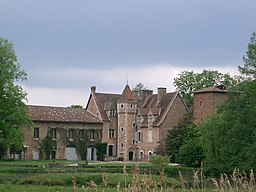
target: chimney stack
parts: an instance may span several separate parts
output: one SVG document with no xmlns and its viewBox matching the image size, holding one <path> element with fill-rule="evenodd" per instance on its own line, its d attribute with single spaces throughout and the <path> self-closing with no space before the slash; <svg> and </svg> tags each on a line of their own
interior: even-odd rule
<svg viewBox="0 0 256 192">
<path fill-rule="evenodd" d="M 158 102 L 160 102 L 162 98 L 166 93 L 166 88 L 162 87 L 159 87 L 158 90 Z"/>
<path fill-rule="evenodd" d="M 96 86 L 91 86 L 91 94 L 94 95 L 96 91 Z"/>
</svg>

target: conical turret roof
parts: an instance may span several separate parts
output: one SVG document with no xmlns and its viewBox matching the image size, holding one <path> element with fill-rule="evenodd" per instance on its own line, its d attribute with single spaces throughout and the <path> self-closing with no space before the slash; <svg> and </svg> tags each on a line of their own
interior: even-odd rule
<svg viewBox="0 0 256 192">
<path fill-rule="evenodd" d="M 136 101 L 136 99 L 131 90 L 129 86 L 130 85 L 126 85 L 121 96 L 118 101 L 120 102 L 135 101 Z"/>
</svg>

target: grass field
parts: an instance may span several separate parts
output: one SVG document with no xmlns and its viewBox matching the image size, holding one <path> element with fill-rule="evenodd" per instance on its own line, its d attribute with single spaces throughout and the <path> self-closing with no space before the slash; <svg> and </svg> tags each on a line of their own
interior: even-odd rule
<svg viewBox="0 0 256 192">
<path fill-rule="evenodd" d="M 0 161 L 0 192 L 35 192 L 39 191 L 48 192 L 59 192 L 102 191 L 106 192 L 115 191 L 121 192 L 125 191 L 130 192 L 162 192 L 173 191 L 177 192 L 182 191 L 217 191 L 221 192 L 226 191 L 245 191 L 252 192 L 256 189 L 253 171 L 249 174 L 239 173 L 239 170 L 234 170 L 233 176 L 228 176 L 223 173 L 219 179 L 207 178 L 202 174 L 200 169 L 196 170 L 191 168 L 181 167 L 175 167 L 167 166 L 164 171 L 161 171 L 162 167 L 158 167 L 150 163 L 133 163 L 113 162 L 91 162 L 87 165 L 85 161 Z"/>
</svg>

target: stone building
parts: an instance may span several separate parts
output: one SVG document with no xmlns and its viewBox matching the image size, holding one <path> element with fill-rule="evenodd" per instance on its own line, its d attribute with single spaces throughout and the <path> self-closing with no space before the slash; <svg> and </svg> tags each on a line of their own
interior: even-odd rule
<svg viewBox="0 0 256 192">
<path fill-rule="evenodd" d="M 93 160 L 97 160 L 96 153 L 96 149 L 95 144 L 101 142 L 102 138 L 102 122 L 97 118 L 84 109 L 74 108 L 57 107 L 39 106 L 33 106 L 29 105 L 28 108 L 28 112 L 34 124 L 34 128 L 22 128 L 25 137 L 23 143 L 24 149 L 21 155 L 21 159 L 27 160 L 31 160 L 46 159 L 45 153 L 42 146 L 46 138 L 49 138 L 50 143 L 53 149 L 50 154 L 48 158 L 53 159 L 82 160 L 81 159 Z"/>
<path fill-rule="evenodd" d="M 164 153 L 166 148 L 165 144 L 168 131 L 170 129 L 177 124 L 181 117 L 188 113 L 189 111 L 180 94 L 177 92 L 166 93 L 166 88 L 158 88 L 157 94 L 153 94 L 153 90 L 143 90 L 136 92 L 132 92 L 129 86 L 127 84 L 121 94 L 97 93 L 95 86 L 91 87 L 91 93 L 87 103 L 86 110 L 100 119 L 103 123 L 102 138 L 102 142 L 107 143 L 107 151 L 106 160 L 143 161 L 148 161 L 150 156 L 154 153 Z"/>
<path fill-rule="evenodd" d="M 193 118 L 195 123 L 199 123 L 202 119 L 208 116 L 215 111 L 217 107 L 223 104 L 227 98 L 228 88 L 227 86 L 221 85 L 217 85 L 213 86 L 201 89 L 193 92 L 194 105 L 193 108 Z"/>
</svg>

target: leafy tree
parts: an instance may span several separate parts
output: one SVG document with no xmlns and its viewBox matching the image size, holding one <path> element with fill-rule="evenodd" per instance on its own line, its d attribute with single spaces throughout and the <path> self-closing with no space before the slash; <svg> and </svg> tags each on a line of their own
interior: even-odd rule
<svg viewBox="0 0 256 192">
<path fill-rule="evenodd" d="M 26 125 L 31 125 L 32 123 L 29 117 L 28 117 L 26 104 L 23 102 L 26 98 L 26 94 L 21 87 L 21 86 L 16 84 L 17 81 L 22 80 L 26 80 L 26 74 L 24 70 L 21 70 L 20 66 L 17 62 L 17 58 L 12 43 L 9 43 L 7 39 L 0 38 L 0 101 L 0 158 L 3 158 L 7 151 L 7 150 L 18 151 L 22 150 L 22 142 L 23 136 L 20 127 Z"/>
<path fill-rule="evenodd" d="M 136 91 L 147 90 L 148 89 L 145 85 L 140 82 L 132 89 L 132 91 Z"/>
<path fill-rule="evenodd" d="M 204 70 L 200 73 L 196 73 L 192 71 L 182 71 L 178 78 L 174 78 L 174 85 L 181 93 L 184 99 L 187 104 L 192 104 L 193 100 L 192 95 L 193 91 L 203 88 L 209 87 L 214 85 L 223 84 L 231 87 L 235 86 L 239 83 L 240 79 L 239 77 L 235 76 L 233 77 L 229 74 L 223 74 L 219 72 L 216 70 Z"/>
<path fill-rule="evenodd" d="M 242 73 L 253 77 L 251 81 L 247 81 L 241 85 L 242 91 L 238 92 L 236 91 L 230 92 L 227 102 L 212 115 L 198 126 L 201 134 L 201 139 L 206 155 L 206 169 L 215 174 L 223 172 L 231 172 L 236 168 L 238 168 L 246 171 L 256 168 L 255 164 L 256 158 L 255 152 L 256 148 L 256 120 L 255 116 L 256 112 L 256 81 L 255 76 L 256 72 L 255 63 L 256 59 L 255 48 L 255 33 L 253 33 L 248 47 L 247 56 L 244 57 L 244 67 L 239 67 L 239 69 Z"/>
<path fill-rule="evenodd" d="M 167 152 L 170 157 L 170 161 L 173 162 L 177 162 L 177 158 L 179 150 L 179 149 L 182 145 L 184 142 L 186 135 L 188 127 L 192 124 L 192 116 L 191 114 L 187 114 L 180 120 L 178 124 L 168 131 L 166 145 L 167 143 Z"/>
<path fill-rule="evenodd" d="M 243 74 L 249 77 L 250 78 L 256 78 L 256 32 L 253 32 L 250 38 L 250 41 L 248 45 L 248 49 L 245 56 L 243 57 L 244 65 L 243 67 L 239 66 L 239 71 Z"/>
<path fill-rule="evenodd" d="M 256 147 L 256 121 L 255 117 L 256 111 L 256 82 L 255 80 L 246 84 L 242 93 L 232 93 L 229 97 L 227 103 L 214 114 L 206 121 L 199 125 L 200 131 L 202 135 L 201 139 L 206 153 L 206 167 L 209 171 L 214 173 L 227 172 L 231 172 L 237 167 L 243 170 L 249 170 L 255 167 L 256 156 L 254 151 Z"/>
<path fill-rule="evenodd" d="M 202 145 L 200 139 L 200 134 L 196 125 L 194 124 L 190 124 L 190 125 L 187 129 L 187 131 L 184 143 L 182 145 L 179 149 L 178 155 L 178 159 L 177 157 L 179 163 L 184 164 L 191 167 L 199 167 L 204 159 L 205 157 Z"/>
</svg>

